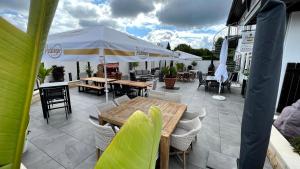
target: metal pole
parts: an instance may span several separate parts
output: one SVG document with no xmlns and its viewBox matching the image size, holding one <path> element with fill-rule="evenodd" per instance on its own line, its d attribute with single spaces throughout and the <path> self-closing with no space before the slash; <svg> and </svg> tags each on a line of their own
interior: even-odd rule
<svg viewBox="0 0 300 169">
<path fill-rule="evenodd" d="M 104 68 L 105 82 L 105 91 L 106 99 L 106 103 L 108 103 L 108 88 L 107 77 L 106 62 L 106 58 L 104 55 Z"/>
</svg>

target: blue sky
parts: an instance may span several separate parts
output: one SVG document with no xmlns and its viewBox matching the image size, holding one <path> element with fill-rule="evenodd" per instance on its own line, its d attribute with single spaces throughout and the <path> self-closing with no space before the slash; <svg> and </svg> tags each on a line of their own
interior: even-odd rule
<svg viewBox="0 0 300 169">
<path fill-rule="evenodd" d="M 172 48 L 181 43 L 185 43 L 190 45 L 195 48 L 211 48 L 213 41 L 213 37 L 216 32 L 224 28 L 232 0 L 143 0 L 60 0 L 50 31 L 50 33 L 55 33 L 92 26 L 103 25 L 125 32 L 154 43 L 166 41 L 170 42 Z M 0 16 L 8 20 L 21 29 L 26 30 L 29 6 L 30 0 L 0 0 Z"/>
</svg>

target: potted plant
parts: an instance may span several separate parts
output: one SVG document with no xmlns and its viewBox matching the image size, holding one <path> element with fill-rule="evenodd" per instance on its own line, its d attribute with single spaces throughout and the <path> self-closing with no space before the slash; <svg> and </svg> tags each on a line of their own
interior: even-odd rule
<svg viewBox="0 0 300 169">
<path fill-rule="evenodd" d="M 167 89 L 173 89 L 176 81 L 177 71 L 175 67 L 164 67 L 162 68 L 162 72 L 164 75 L 164 79 L 165 85 Z"/>
<path fill-rule="evenodd" d="M 56 82 L 63 82 L 64 80 L 64 73 L 65 71 L 63 66 L 58 66 L 54 65 L 53 67 L 52 65 L 52 75 L 55 83 Z"/>
<path fill-rule="evenodd" d="M 88 64 L 87 63 L 86 69 L 87 70 L 85 70 L 88 76 L 88 77 L 92 77 L 93 73 L 94 70 L 90 68 L 92 67 Z"/>
<path fill-rule="evenodd" d="M 50 69 L 45 68 L 44 63 L 41 63 L 39 68 L 38 77 L 37 77 L 41 84 L 44 83 L 46 77 L 49 76 L 52 71 L 52 68 L 48 68 Z"/>
<path fill-rule="evenodd" d="M 139 62 L 131 62 L 130 64 L 132 69 L 135 70 L 135 68 L 139 66 Z"/>
</svg>

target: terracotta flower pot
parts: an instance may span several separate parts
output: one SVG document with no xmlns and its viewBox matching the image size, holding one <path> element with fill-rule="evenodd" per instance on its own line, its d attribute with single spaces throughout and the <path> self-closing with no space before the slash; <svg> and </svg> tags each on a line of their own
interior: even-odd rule
<svg viewBox="0 0 300 169">
<path fill-rule="evenodd" d="M 165 85 L 167 89 L 173 89 L 176 81 L 176 78 L 167 78 L 165 77 L 164 79 Z"/>
</svg>

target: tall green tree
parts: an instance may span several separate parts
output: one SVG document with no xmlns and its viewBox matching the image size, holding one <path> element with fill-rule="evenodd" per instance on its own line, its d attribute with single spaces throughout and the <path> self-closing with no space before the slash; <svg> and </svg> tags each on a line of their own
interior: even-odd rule
<svg viewBox="0 0 300 169">
<path fill-rule="evenodd" d="M 192 49 L 193 50 L 191 46 L 186 44 L 180 44 L 174 48 L 174 51 L 178 50 L 181 51 L 188 53 L 192 53 Z"/>
<path fill-rule="evenodd" d="M 29 120 L 29 112 L 34 85 L 41 58 L 41 56 L 48 33 L 52 20 L 59 0 L 31 0 L 30 7 L 29 18 L 27 28 L 27 32 L 23 32 L 7 21 L 0 17 L 0 75 L 1 79 L 0 98 L 0 169 L 16 169 L 20 168 L 21 156 L 23 149 L 25 134 Z"/>
</svg>

